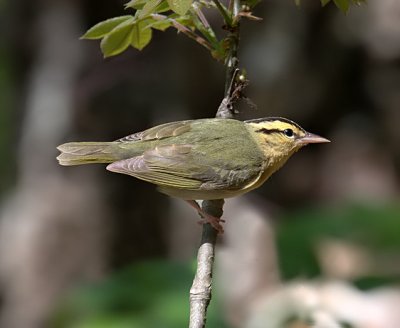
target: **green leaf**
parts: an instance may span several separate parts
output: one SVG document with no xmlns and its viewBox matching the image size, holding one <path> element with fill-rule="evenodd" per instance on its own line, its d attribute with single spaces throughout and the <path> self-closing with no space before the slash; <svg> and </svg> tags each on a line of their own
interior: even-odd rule
<svg viewBox="0 0 400 328">
<path fill-rule="evenodd" d="M 101 22 L 95 25 L 86 32 L 81 38 L 82 39 L 99 39 L 104 37 L 105 36 L 118 26 L 128 20 L 133 18 L 133 16 L 129 15 L 124 15 L 126 16 L 121 16 L 112 18 Z"/>
<path fill-rule="evenodd" d="M 138 9 L 142 9 L 145 4 L 146 4 L 147 0 L 132 0 L 130 1 L 124 5 L 126 10 L 128 8 Z"/>
<path fill-rule="evenodd" d="M 324 6 L 325 6 L 332 0 L 319 0 L 321 1 L 321 5 Z"/>
<path fill-rule="evenodd" d="M 193 21 L 193 17 L 189 16 L 190 15 L 187 15 L 183 16 L 179 16 L 175 18 L 176 21 L 181 24 L 192 30 L 195 30 L 195 25 Z M 169 16 L 172 18 L 177 14 Z"/>
<path fill-rule="evenodd" d="M 133 34 L 133 27 L 138 24 L 133 21 L 129 24 L 124 24 L 115 28 L 111 33 L 104 37 L 100 44 L 102 52 L 105 57 L 109 57 L 114 56 L 119 54 L 128 48 L 131 43 Z"/>
<path fill-rule="evenodd" d="M 157 13 L 161 13 L 171 10 L 171 9 L 167 1 L 163 0 L 165 1 L 163 1 L 157 6 L 156 11 Z"/>
<path fill-rule="evenodd" d="M 152 29 L 150 28 L 146 28 L 146 27 L 148 23 L 145 21 L 139 21 L 138 23 L 133 26 L 133 31 L 131 39 L 131 45 L 135 48 L 139 50 L 141 50 L 151 41 L 152 35 Z"/>
<path fill-rule="evenodd" d="M 162 0 L 150 0 L 148 1 L 147 1 L 143 8 L 138 14 L 138 18 L 140 19 L 150 15 L 156 12 L 156 9 L 160 4 Z"/>
<path fill-rule="evenodd" d="M 166 19 L 160 20 L 151 19 L 144 28 L 145 29 L 147 29 L 152 28 L 157 30 L 164 31 L 171 26 L 172 26 L 172 22 L 170 19 Z"/>
<path fill-rule="evenodd" d="M 190 8 L 192 4 L 193 0 L 167 0 L 170 7 L 174 12 L 180 15 L 185 15 Z"/>
<path fill-rule="evenodd" d="M 349 8 L 349 0 L 333 0 L 336 6 L 345 13 L 347 13 Z"/>
<path fill-rule="evenodd" d="M 154 6 L 154 3 L 150 3 L 143 13 L 139 12 L 141 18 L 152 13 L 161 13 L 170 10 L 169 6 L 166 0 L 161 0 L 159 4 Z M 147 0 L 131 0 L 131 1 L 125 4 L 125 9 L 130 8 L 132 8 L 141 11 L 143 10 L 145 5 L 150 1 Z M 149 8 L 151 12 L 146 12 Z"/>
</svg>

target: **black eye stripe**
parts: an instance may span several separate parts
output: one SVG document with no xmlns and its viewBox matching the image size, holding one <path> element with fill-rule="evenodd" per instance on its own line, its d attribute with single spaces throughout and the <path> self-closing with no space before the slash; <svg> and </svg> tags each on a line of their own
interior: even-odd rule
<svg viewBox="0 0 400 328">
<path fill-rule="evenodd" d="M 272 129 L 262 128 L 258 130 L 256 130 L 256 132 L 260 132 L 266 134 L 278 133 L 282 133 L 282 131 L 278 129 Z"/>
<path fill-rule="evenodd" d="M 256 132 L 260 132 L 266 134 L 280 133 L 286 135 L 284 136 L 288 136 L 286 132 L 284 131 L 291 130 L 292 134 L 291 136 L 296 136 L 296 133 L 291 129 L 279 130 L 281 129 L 273 129 L 261 128 L 261 129 L 254 131 Z"/>
</svg>

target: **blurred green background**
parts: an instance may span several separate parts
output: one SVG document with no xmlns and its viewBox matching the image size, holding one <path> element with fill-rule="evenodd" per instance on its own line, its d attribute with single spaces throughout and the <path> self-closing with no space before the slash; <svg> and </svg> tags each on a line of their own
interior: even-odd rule
<svg viewBox="0 0 400 328">
<path fill-rule="evenodd" d="M 61 167 L 56 163 L 57 145 L 72 140 L 112 140 L 163 122 L 192 118 L 213 117 L 223 95 L 224 70 L 203 48 L 172 29 L 155 34 L 152 43 L 141 52 L 131 49 L 119 56 L 103 60 L 97 41 L 79 41 L 79 37 L 92 25 L 107 18 L 123 14 L 123 1 L 45 0 L 33 1 L 0 1 L 0 148 L 2 158 L 0 168 L 0 327 L 17 328 L 187 327 L 188 295 L 195 268 L 195 258 L 201 232 L 195 212 L 185 204 L 156 192 L 153 186 L 128 177 L 107 172 L 103 166 Z M 398 326 L 400 299 L 400 128 L 400 1 L 370 0 L 367 5 L 353 7 L 346 16 L 333 5 L 321 8 L 319 1 L 305 1 L 299 9 L 291 0 L 264 0 L 253 14 L 264 18 L 261 22 L 243 20 L 239 56 L 250 80 L 247 96 L 257 105 L 257 110 L 242 102 L 240 118 L 283 116 L 292 119 L 307 129 L 332 140 L 332 144 L 309 147 L 297 154 L 261 188 L 249 195 L 226 201 L 226 233 L 220 239 L 217 252 L 214 295 L 207 323 L 209 327 L 280 328 L 332 327 L 393 328 Z M 219 17 L 210 15 L 210 22 L 219 27 Z"/>
</svg>

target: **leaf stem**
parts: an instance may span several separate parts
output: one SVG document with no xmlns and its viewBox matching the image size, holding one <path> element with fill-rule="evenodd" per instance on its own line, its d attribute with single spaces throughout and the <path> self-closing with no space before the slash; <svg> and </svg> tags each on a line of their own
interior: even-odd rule
<svg viewBox="0 0 400 328">
<path fill-rule="evenodd" d="M 194 5 L 191 10 L 194 12 L 193 18 L 193 22 L 195 25 L 196 29 L 200 31 L 200 32 L 209 42 L 213 47 L 214 49 L 212 50 L 218 50 L 219 46 L 219 43 L 214 31 L 208 21 L 199 7 Z"/>
<path fill-rule="evenodd" d="M 214 50 L 214 49 L 210 42 L 200 36 L 185 26 L 174 19 L 170 19 L 172 23 L 172 24 L 178 31 L 183 33 L 187 36 L 195 41 L 204 47 L 211 52 Z M 158 15 L 156 16 L 160 16 L 162 15 Z"/>
<path fill-rule="evenodd" d="M 210 42 L 206 40 L 176 20 L 167 16 L 159 14 L 152 14 L 149 16 L 156 20 L 162 21 L 163 20 L 169 20 L 172 24 L 172 26 L 176 28 L 179 32 L 181 32 L 201 45 L 211 52 L 214 50 L 214 49 Z"/>
<path fill-rule="evenodd" d="M 232 18 L 227 9 L 223 6 L 219 0 L 213 0 L 213 1 L 221 14 L 222 15 L 225 22 L 226 26 L 232 26 Z"/>
<path fill-rule="evenodd" d="M 206 29 L 211 29 L 211 26 L 205 16 L 201 10 L 199 6 L 194 3 L 193 6 L 193 8 L 196 14 Z"/>
</svg>

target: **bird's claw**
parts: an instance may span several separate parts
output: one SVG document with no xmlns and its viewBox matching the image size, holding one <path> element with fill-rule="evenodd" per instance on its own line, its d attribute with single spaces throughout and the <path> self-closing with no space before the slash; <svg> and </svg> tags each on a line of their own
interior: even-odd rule
<svg viewBox="0 0 400 328">
<path fill-rule="evenodd" d="M 203 211 L 196 201 L 187 201 L 187 203 L 197 210 L 199 215 L 203 220 L 199 220 L 199 224 L 203 224 L 208 223 L 216 230 L 217 230 L 219 234 L 223 234 L 224 230 L 221 224 L 225 222 L 225 220 L 215 217 Z"/>
<path fill-rule="evenodd" d="M 219 232 L 217 233 L 222 235 L 224 232 L 224 230 L 220 222 L 225 222 L 225 220 L 217 220 L 219 219 L 212 217 L 215 219 L 210 220 L 203 218 L 203 219 L 198 221 L 198 224 L 203 225 L 209 223 L 214 229 L 218 231 Z"/>
</svg>

